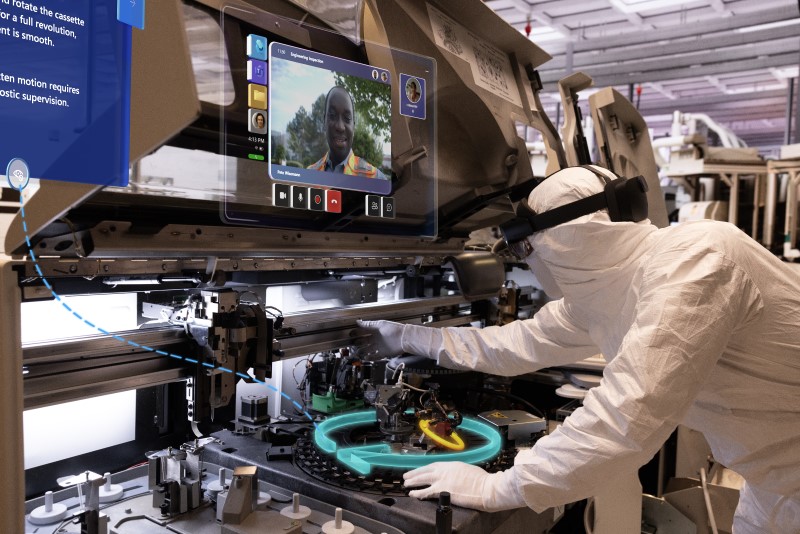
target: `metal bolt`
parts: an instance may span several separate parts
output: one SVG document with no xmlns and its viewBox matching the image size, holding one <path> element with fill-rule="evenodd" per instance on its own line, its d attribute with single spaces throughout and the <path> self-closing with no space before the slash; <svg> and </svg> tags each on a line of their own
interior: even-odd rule
<svg viewBox="0 0 800 534">
<path fill-rule="evenodd" d="M 70 264 L 69 271 L 71 273 L 76 273 L 78 269 L 77 270 L 77 265 L 73 265 L 75 264 L 71 265 Z"/>
</svg>

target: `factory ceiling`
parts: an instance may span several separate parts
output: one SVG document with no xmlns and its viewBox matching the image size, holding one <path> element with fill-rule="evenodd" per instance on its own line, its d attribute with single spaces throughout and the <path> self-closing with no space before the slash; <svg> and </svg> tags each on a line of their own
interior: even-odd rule
<svg viewBox="0 0 800 534">
<path fill-rule="evenodd" d="M 631 95 L 657 137 L 668 134 L 673 111 L 704 113 L 731 129 L 751 146 L 760 147 L 765 154 L 773 154 L 784 141 L 787 122 L 789 86 L 797 76 L 800 59 L 800 14 L 797 0 L 486 0 L 486 4 L 524 35 L 529 24 L 531 39 L 554 57 L 539 70 L 545 85 L 543 103 L 552 119 L 556 117 L 558 101 L 557 80 L 572 71 L 583 71 L 593 77 L 597 88 L 612 86 L 625 95 Z M 793 118 L 791 142 L 800 141 L 795 135 Z M 797 102 L 798 84 L 795 80 L 794 98 Z"/>
</svg>

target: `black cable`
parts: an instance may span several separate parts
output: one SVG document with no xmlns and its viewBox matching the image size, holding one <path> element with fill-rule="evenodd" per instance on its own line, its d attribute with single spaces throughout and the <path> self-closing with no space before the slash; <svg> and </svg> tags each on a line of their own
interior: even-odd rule
<svg viewBox="0 0 800 534">
<path fill-rule="evenodd" d="M 269 425 L 285 424 L 308 425 L 314 424 L 314 421 L 311 421 L 306 418 L 296 421 L 292 420 L 280 421 L 274 421 L 269 423 Z"/>
<path fill-rule="evenodd" d="M 264 308 L 265 312 L 269 313 L 274 317 L 280 317 L 282 318 L 284 316 L 282 311 L 276 307 L 269 305 L 265 305 Z M 267 310 L 274 310 L 278 312 L 277 316 L 275 313 L 274 313 Z"/>
<path fill-rule="evenodd" d="M 535 413 L 534 414 L 543 419 L 548 420 L 544 413 L 535 406 L 521 397 L 511 394 L 487 388 L 469 388 L 468 391 L 472 391 L 489 394 L 514 401 L 525 406 Z"/>
<path fill-rule="evenodd" d="M 152 489 L 144 492 L 133 495 L 131 495 L 113 502 L 106 504 L 105 506 L 99 507 L 99 510 L 104 510 L 110 507 L 129 500 L 148 495 L 152 495 Z"/>
<path fill-rule="evenodd" d="M 55 529 L 52 534 L 56 534 L 69 523 L 70 523 L 79 518 L 80 517 L 72 516 L 63 520 Z"/>
</svg>

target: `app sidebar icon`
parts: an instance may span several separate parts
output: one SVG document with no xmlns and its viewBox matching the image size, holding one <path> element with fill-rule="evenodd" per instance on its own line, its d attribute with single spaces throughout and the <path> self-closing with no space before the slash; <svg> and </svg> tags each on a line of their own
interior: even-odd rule
<svg viewBox="0 0 800 534">
<path fill-rule="evenodd" d="M 263 61 L 251 59 L 247 61 L 247 80 L 253 84 L 267 85 L 267 63 Z"/>
<path fill-rule="evenodd" d="M 248 130 L 250 133 L 261 134 L 263 135 L 267 133 L 268 127 L 266 112 L 258 109 L 249 109 L 248 116 Z"/>
<path fill-rule="evenodd" d="M 247 56 L 253 59 L 264 61 L 267 59 L 267 39 L 263 36 L 252 34 L 248 34 L 246 44 Z"/>
<path fill-rule="evenodd" d="M 248 108 L 256 108 L 266 110 L 267 108 L 267 88 L 264 86 L 256 84 L 248 84 Z"/>
</svg>

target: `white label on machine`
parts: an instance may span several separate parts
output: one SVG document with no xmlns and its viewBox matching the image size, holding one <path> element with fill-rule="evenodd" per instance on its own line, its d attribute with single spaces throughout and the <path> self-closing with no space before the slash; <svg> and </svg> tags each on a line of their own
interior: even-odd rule
<svg viewBox="0 0 800 534">
<path fill-rule="evenodd" d="M 520 107 L 522 103 L 514 76 L 511 63 L 507 54 L 500 49 L 470 32 L 454 20 L 428 3 L 427 7 L 435 41 L 438 46 L 457 56 L 470 64 L 474 80 L 477 85 Z"/>
</svg>

